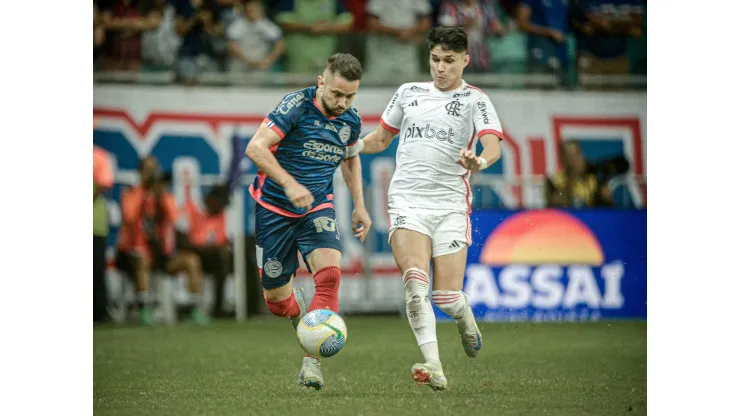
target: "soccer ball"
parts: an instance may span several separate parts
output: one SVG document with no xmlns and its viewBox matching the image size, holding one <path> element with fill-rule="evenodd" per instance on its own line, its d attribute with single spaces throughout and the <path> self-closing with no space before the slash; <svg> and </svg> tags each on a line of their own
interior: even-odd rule
<svg viewBox="0 0 740 416">
<path fill-rule="evenodd" d="M 343 347 L 347 338 L 347 328 L 343 319 L 336 313 L 327 309 L 317 309 L 306 314 L 300 321 L 297 328 L 297 336 L 300 344 L 307 354 L 316 357 L 330 357 L 336 355 Z"/>
</svg>

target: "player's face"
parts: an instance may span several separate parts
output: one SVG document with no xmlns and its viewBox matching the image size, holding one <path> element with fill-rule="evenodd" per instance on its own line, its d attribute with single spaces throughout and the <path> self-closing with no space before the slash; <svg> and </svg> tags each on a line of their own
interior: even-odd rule
<svg viewBox="0 0 740 416">
<path fill-rule="evenodd" d="M 430 52 L 430 70 L 435 87 L 441 90 L 445 90 L 458 87 L 465 67 L 468 63 L 470 59 L 466 52 L 456 52 L 451 50 L 443 49 L 441 45 L 436 45 Z"/>
<path fill-rule="evenodd" d="M 263 15 L 262 3 L 255 1 L 251 1 L 246 4 L 245 9 L 245 14 L 247 18 L 251 21 L 255 21 L 260 19 Z"/>
<path fill-rule="evenodd" d="M 325 73 L 326 77 L 319 77 L 320 96 L 324 109 L 329 116 L 336 117 L 344 113 L 351 106 L 359 87 L 359 80 L 349 81 L 337 74 L 335 75 Z"/>
</svg>

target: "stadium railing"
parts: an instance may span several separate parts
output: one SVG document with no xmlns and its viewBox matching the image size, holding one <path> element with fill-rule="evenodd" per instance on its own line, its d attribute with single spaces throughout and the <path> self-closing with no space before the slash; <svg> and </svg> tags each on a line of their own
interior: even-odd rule
<svg viewBox="0 0 740 416">
<path fill-rule="evenodd" d="M 202 86 L 248 86 L 271 87 L 302 86 L 314 84 L 316 80 L 316 74 L 296 73 L 255 73 L 231 74 L 220 72 L 205 72 L 198 78 Z M 526 88 L 563 89 L 560 78 L 554 74 L 500 73 L 492 73 L 480 74 L 473 73 L 465 75 L 465 81 L 481 87 L 498 88 Z M 160 72 L 127 72 L 119 71 L 94 73 L 94 83 L 129 83 L 153 85 L 169 85 L 175 83 L 177 74 L 173 71 L 168 70 Z M 645 89 L 647 84 L 647 77 L 643 75 L 579 75 L 580 88 L 619 87 L 623 89 Z M 428 78 L 428 73 L 419 73 L 418 75 L 389 77 L 370 74 L 363 76 L 363 86 L 396 87 L 401 83 L 412 82 Z"/>
</svg>

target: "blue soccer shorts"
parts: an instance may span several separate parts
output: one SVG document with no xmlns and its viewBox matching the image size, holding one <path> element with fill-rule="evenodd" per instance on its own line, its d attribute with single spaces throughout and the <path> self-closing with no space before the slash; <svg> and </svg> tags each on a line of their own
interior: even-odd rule
<svg viewBox="0 0 740 416">
<path fill-rule="evenodd" d="M 269 290 L 281 287 L 287 284 L 298 268 L 298 251 L 302 256 L 308 268 L 308 258 L 311 252 L 318 248 L 331 248 L 340 251 L 340 236 L 336 221 L 335 211 L 332 207 L 313 212 L 298 218 L 285 217 L 256 204 L 256 260 L 260 271 L 261 281 L 264 288 Z"/>
</svg>

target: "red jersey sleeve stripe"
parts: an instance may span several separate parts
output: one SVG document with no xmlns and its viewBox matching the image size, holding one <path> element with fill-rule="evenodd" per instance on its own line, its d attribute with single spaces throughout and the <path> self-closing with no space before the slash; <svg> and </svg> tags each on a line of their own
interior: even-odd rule
<svg viewBox="0 0 740 416">
<path fill-rule="evenodd" d="M 285 133 L 272 121 L 268 118 L 266 118 L 262 121 L 266 124 L 266 126 L 276 132 L 282 140 L 285 136 Z"/>
<path fill-rule="evenodd" d="M 389 125 L 381 118 L 380 123 L 383 128 L 392 133 L 395 134 L 399 133 L 400 130 Z"/>
<path fill-rule="evenodd" d="M 478 137 L 479 138 L 486 134 L 493 134 L 503 140 L 503 133 L 499 131 L 492 129 L 488 129 L 478 132 L 477 138 Z"/>
</svg>

